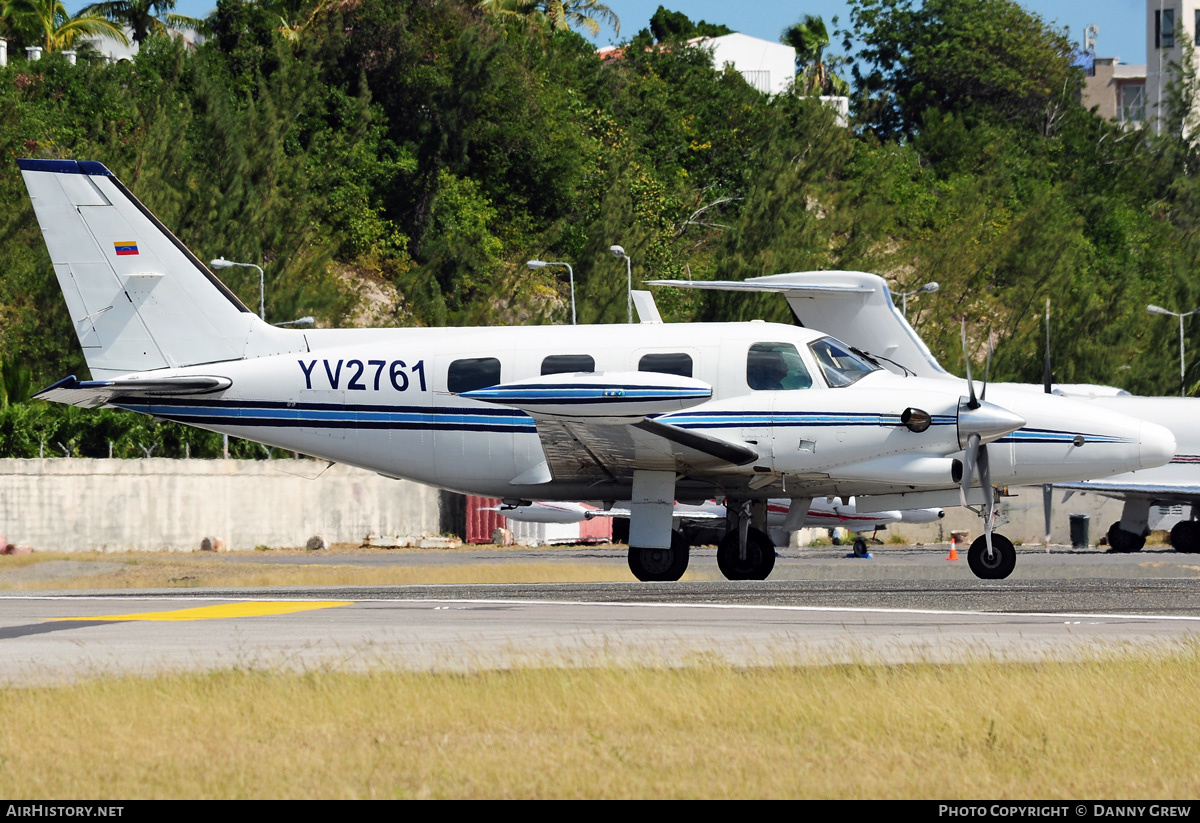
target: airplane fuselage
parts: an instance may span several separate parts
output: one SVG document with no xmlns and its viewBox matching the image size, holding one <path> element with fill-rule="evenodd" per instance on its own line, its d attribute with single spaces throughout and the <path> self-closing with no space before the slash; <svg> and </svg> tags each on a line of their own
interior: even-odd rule
<svg viewBox="0 0 1200 823">
<path fill-rule="evenodd" d="M 712 386 L 711 400 L 659 416 L 663 421 L 756 449 L 760 458 L 747 466 L 728 466 L 716 480 L 680 479 L 680 499 L 702 499 L 730 491 L 761 498 L 795 493 L 813 496 L 955 487 L 953 453 L 961 449 L 957 415 L 967 387 L 943 379 L 903 378 L 880 369 L 863 374 L 851 385 L 831 387 L 810 345 L 826 336 L 798 327 L 753 322 L 747 323 L 295 331 L 293 352 L 170 370 L 173 375 L 214 375 L 232 380 L 230 388 L 216 394 L 117 402 L 121 407 L 458 491 L 497 497 L 568 500 L 629 498 L 629 482 L 589 478 L 577 482 L 513 483 L 546 461 L 534 417 L 520 410 L 461 397 L 460 392 L 523 380 L 556 371 L 627 372 L 673 370 L 665 379 L 689 375 Z M 1030 422 L 992 445 L 992 473 L 997 483 L 1039 483 L 1079 476 L 1075 458 L 1104 463 L 1096 473 L 1140 469 L 1144 449 L 1140 422 L 1129 418 L 1114 431 L 1112 414 L 1094 420 L 1086 404 L 1013 391 L 992 399 Z M 812 381 L 807 388 L 754 390 L 747 364 L 752 347 L 764 344 L 793 346 Z M 920 408 L 931 416 L 929 428 L 918 434 L 899 422 L 907 408 Z M 758 490 L 749 486 L 755 477 L 778 477 Z"/>
</svg>

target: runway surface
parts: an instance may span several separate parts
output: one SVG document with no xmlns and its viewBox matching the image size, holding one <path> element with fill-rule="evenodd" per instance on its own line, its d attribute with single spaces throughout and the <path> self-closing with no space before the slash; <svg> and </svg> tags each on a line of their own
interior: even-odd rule
<svg viewBox="0 0 1200 823">
<path fill-rule="evenodd" d="M 772 579 L 764 582 L 695 581 L 672 584 L 614 583 L 356 587 L 252 590 L 55 591 L 0 594 L 0 683 L 52 682 L 82 676 L 235 666 L 304 670 L 323 666 L 359 670 L 381 667 L 461 671 L 521 664 L 576 665 L 605 662 L 677 665 L 705 658 L 743 665 L 802 662 L 1010 660 L 1080 659 L 1132 650 L 1153 653 L 1191 647 L 1200 639 L 1200 558 L 1163 550 L 1131 555 L 1062 551 L 1022 551 L 1015 577 L 1005 581 L 975 580 L 963 562 L 947 563 L 942 550 L 886 549 L 871 560 L 846 559 L 840 550 L 785 552 Z M 380 553 L 351 557 L 365 563 L 522 562 L 548 554 L 558 562 L 625 563 L 621 550 L 589 549 L 580 551 Z M 285 558 L 247 555 L 238 562 L 349 562 L 347 556 Z M 712 560 L 702 550 L 693 556 L 693 568 L 706 571 Z"/>
</svg>

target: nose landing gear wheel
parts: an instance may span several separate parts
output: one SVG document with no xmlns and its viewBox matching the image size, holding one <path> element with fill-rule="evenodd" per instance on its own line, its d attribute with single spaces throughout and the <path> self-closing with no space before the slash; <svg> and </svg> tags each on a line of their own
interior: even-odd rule
<svg viewBox="0 0 1200 823">
<path fill-rule="evenodd" d="M 723 575 L 729 580 L 765 580 L 770 574 L 775 564 L 776 554 L 774 545 L 766 534 L 759 530 L 750 527 L 747 534 L 746 556 L 744 560 L 739 557 L 739 541 L 737 529 L 726 534 L 719 544 L 717 554 L 718 565 Z"/>
<path fill-rule="evenodd" d="M 992 556 L 988 557 L 986 536 L 979 536 L 971 545 L 968 551 L 968 563 L 972 572 L 981 579 L 1003 579 L 1008 577 L 1015 568 L 1016 560 L 1015 546 L 1002 535 L 993 533 L 992 538 Z"/>
<path fill-rule="evenodd" d="M 686 570 L 689 562 L 690 548 L 681 531 L 672 531 L 671 548 L 643 548 L 630 546 L 628 552 L 628 563 L 631 571 L 638 580 L 645 582 L 678 581 Z"/>
<path fill-rule="evenodd" d="M 869 550 L 867 542 L 862 536 L 855 538 L 853 545 L 853 552 L 856 557 L 869 557 Z"/>
</svg>

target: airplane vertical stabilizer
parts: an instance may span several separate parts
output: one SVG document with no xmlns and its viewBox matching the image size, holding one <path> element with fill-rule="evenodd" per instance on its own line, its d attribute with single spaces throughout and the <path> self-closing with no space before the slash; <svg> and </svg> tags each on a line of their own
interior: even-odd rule
<svg viewBox="0 0 1200 823">
<path fill-rule="evenodd" d="M 93 377 L 101 379 L 129 373 L 239 359 L 246 356 L 251 334 L 259 337 L 255 349 L 272 340 L 267 350 L 303 349 L 303 336 L 263 323 L 122 185 L 104 165 L 90 161 L 21 159 L 19 163 L 73 323 Z"/>
</svg>

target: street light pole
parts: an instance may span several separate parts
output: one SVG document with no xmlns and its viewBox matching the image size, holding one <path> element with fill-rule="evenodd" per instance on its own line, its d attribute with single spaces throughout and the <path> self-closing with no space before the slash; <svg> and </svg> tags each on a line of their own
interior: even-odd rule
<svg viewBox="0 0 1200 823">
<path fill-rule="evenodd" d="M 210 265 L 215 269 L 222 269 L 232 267 L 250 267 L 258 270 L 260 277 L 260 319 L 265 320 L 265 278 L 263 269 L 255 264 L 230 261 L 220 257 L 210 261 Z"/>
<path fill-rule="evenodd" d="M 1186 378 L 1185 359 L 1184 318 L 1200 312 L 1200 308 L 1184 313 L 1177 313 L 1155 305 L 1148 305 L 1146 310 L 1150 313 L 1177 317 L 1179 321 L 1180 367 L 1181 384 L 1180 389 L 1181 397 L 1185 396 L 1185 382 Z"/>
<path fill-rule="evenodd" d="M 527 267 L 533 270 L 542 269 L 548 267 L 563 267 L 567 269 L 569 274 L 570 288 L 571 312 L 571 324 L 576 325 L 576 313 L 575 292 L 572 267 L 568 264 L 564 262 L 554 261 L 543 261 L 539 259 L 536 259 L 527 261 Z"/>
<path fill-rule="evenodd" d="M 915 290 L 900 294 L 902 301 L 902 309 L 905 319 L 907 319 L 907 297 L 923 293 L 936 293 L 939 289 L 939 285 L 936 281 L 932 281 Z"/>
<path fill-rule="evenodd" d="M 627 265 L 627 303 L 628 323 L 632 324 L 633 320 L 632 315 L 632 287 L 631 260 L 621 245 L 614 245 L 610 247 L 610 251 L 615 257 L 624 259 Z"/>
</svg>

